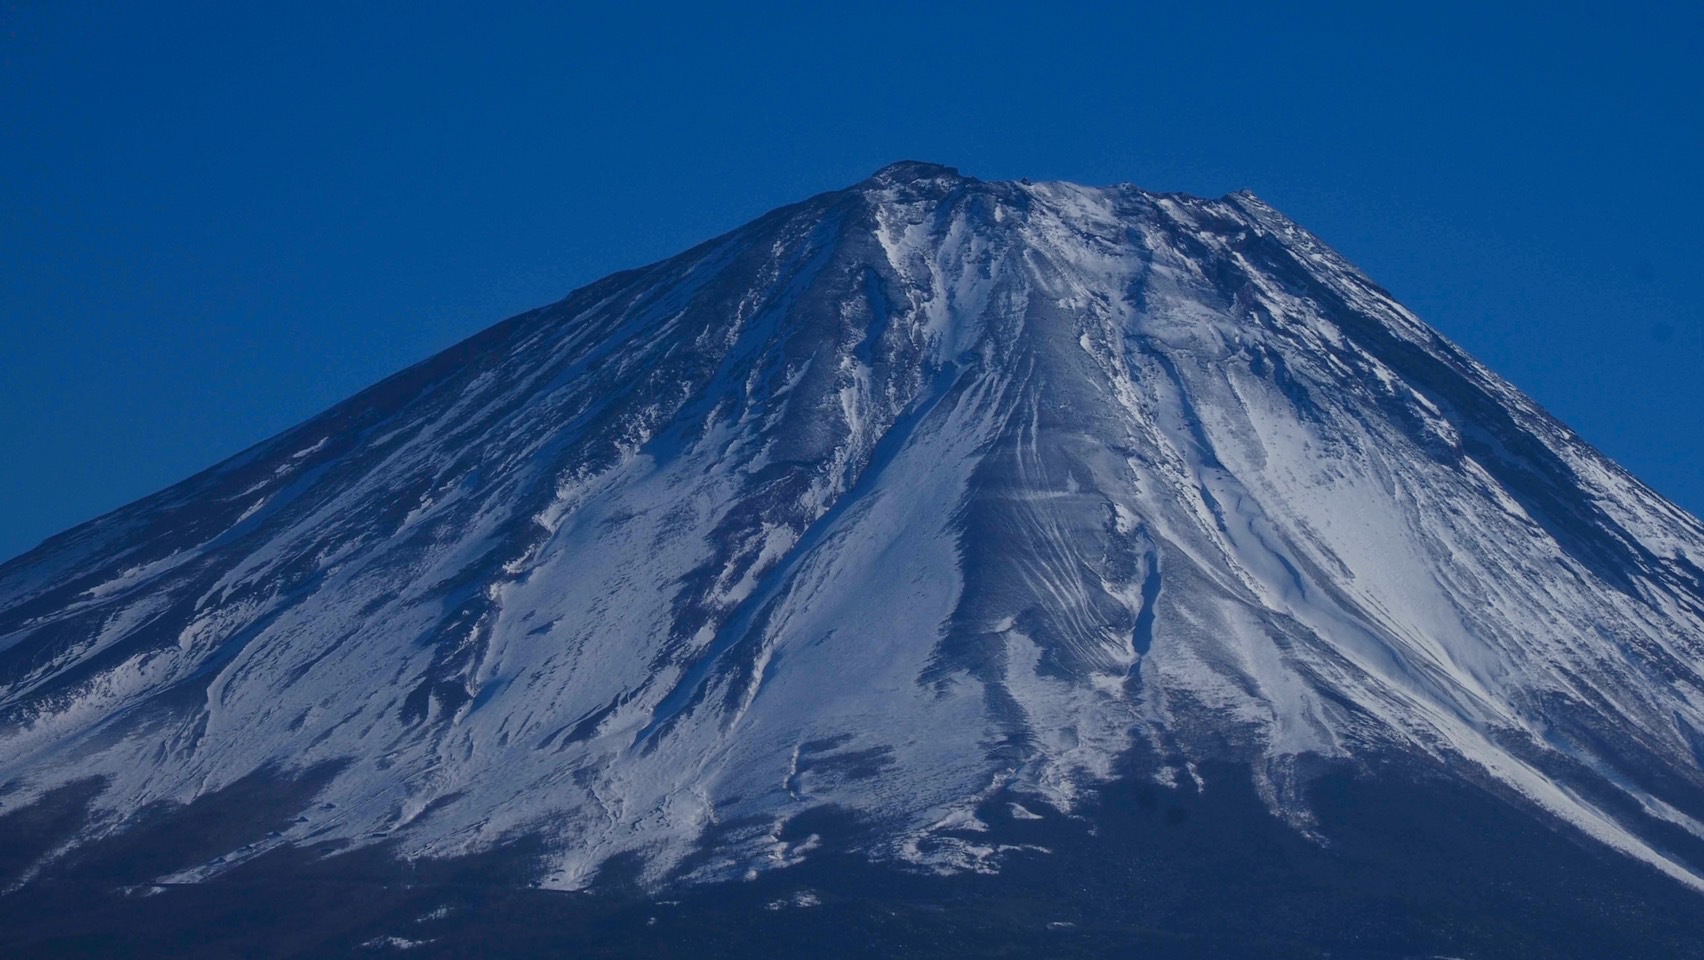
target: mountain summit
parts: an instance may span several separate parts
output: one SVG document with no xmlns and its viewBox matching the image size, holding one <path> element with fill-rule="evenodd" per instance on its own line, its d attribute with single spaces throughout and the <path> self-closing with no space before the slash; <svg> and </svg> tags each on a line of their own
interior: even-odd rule
<svg viewBox="0 0 1704 960">
<path fill-rule="evenodd" d="M 13 888 L 28 889 L 165 816 L 236 795 L 261 798 L 153 852 L 132 883 L 208 882 L 286 851 L 379 849 L 402 862 L 452 860 L 530 843 L 529 878 L 548 889 L 654 891 L 774 875 L 834 855 L 909 876 L 993 875 L 1067 855 L 1060 844 L 1021 839 L 1027 823 L 1094 824 L 1126 788 L 1165 805 L 1249 793 L 1251 813 L 1297 849 L 1354 850 L 1333 828 L 1330 783 L 1430 784 L 1508 826 L 1681 891 L 1704 886 L 1704 530 L 1411 314 L 1324 244 L 1247 192 L 1210 200 L 1119 186 L 979 181 L 938 165 L 903 162 L 851 187 L 784 208 L 671 259 L 596 282 L 558 303 L 508 320 L 197 476 L 71 531 L 0 567 L 0 816 L 50 818 L 51 839 L 5 860 Z"/>
</svg>

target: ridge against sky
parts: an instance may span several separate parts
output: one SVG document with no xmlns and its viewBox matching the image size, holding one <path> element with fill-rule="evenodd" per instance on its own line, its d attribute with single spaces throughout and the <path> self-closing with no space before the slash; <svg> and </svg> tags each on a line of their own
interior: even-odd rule
<svg viewBox="0 0 1704 960">
<path fill-rule="evenodd" d="M 897 157 L 929 157 L 985 178 L 1122 182 L 1213 197 L 1246 186 L 1333 245 L 1421 315 L 1647 481 L 1696 513 L 1704 507 L 1695 438 L 1704 435 L 1704 328 L 1697 313 L 1704 132 L 1693 53 L 1704 36 L 1704 7 L 1640 2 L 1607 13 L 1582 5 L 1327 5 L 1302 16 L 1251 3 L 1168 5 L 1077 4 L 1042 19 L 996 3 L 973 11 L 878 2 L 857 14 L 643 4 L 596 12 L 512 9 L 475 16 L 436 6 L 368 4 L 329 19 L 316 11 L 173 2 L 126 10 L 70 3 L 8 6 L 0 15 L 0 124 L 10 145 L 0 156 L 0 450 L 0 557 L 226 457 L 466 335 L 613 271 L 652 261 L 796 198 L 847 184 Z"/>
</svg>

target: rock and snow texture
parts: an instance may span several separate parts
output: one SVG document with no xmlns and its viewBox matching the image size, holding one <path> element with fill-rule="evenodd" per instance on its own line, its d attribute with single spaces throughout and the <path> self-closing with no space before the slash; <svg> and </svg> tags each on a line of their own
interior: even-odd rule
<svg viewBox="0 0 1704 960">
<path fill-rule="evenodd" d="M 0 791 L 9 810 L 75 779 L 105 779 L 85 838 L 109 834 L 150 803 L 189 801 L 258 771 L 327 777 L 309 810 L 271 843 L 388 841 L 404 856 L 456 855 L 533 833 L 551 840 L 546 885 L 584 887 L 612 855 L 638 855 L 648 881 L 736 876 L 809 858 L 814 841 L 782 828 L 801 813 L 830 805 L 876 826 L 868 852 L 943 869 L 992 869 L 1000 845 L 974 843 L 979 804 L 1068 810 L 1129 757 L 1148 756 L 1160 783 L 1187 782 L 1202 757 L 1248 763 L 1274 811 L 1308 830 L 1298 760 L 1397 751 L 1436 759 L 1696 887 L 1704 872 L 1670 841 L 1704 838 L 1704 530 L 1415 318 L 1319 241 L 1247 193 L 1210 200 L 1117 187 L 975 181 L 944 167 L 900 163 L 853 187 L 786 208 L 665 262 L 606 278 L 554 305 L 512 319 L 197 477 L 60 536 L 0 568 Z M 180 876 L 184 880 L 266 849 L 262 843 Z"/>
</svg>

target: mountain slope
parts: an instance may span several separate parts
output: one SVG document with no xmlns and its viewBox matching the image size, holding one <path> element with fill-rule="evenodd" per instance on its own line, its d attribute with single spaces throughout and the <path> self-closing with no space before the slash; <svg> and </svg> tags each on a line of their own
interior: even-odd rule
<svg viewBox="0 0 1704 960">
<path fill-rule="evenodd" d="M 861 823 L 860 855 L 944 872 L 992 871 L 1031 848 L 990 827 L 991 802 L 1018 821 L 1086 810 L 1114 779 L 1209 796 L 1212 769 L 1245 769 L 1260 803 L 1298 835 L 1329 843 L 1309 788 L 1324 767 L 1400 757 L 1488 791 L 1525 817 L 1558 822 L 1695 888 L 1704 882 L 1704 530 L 1408 313 L 1326 246 L 1247 193 L 1209 200 L 1116 187 L 981 182 L 929 164 L 898 164 L 853 187 L 791 206 L 665 262 L 614 276 L 496 327 L 197 477 L 58 537 L 0 568 L 0 796 L 15 811 L 87 784 L 89 804 L 60 843 L 16 864 L 23 883 L 145 817 L 261 778 L 303 784 L 277 829 L 171 859 L 155 879 L 205 879 L 287 846 L 379 846 L 404 859 L 468 856 L 528 837 L 543 844 L 534 875 L 547 888 L 596 888 L 621 863 L 640 887 L 754 875 L 808 861 L 830 838 L 808 825 L 829 814 Z"/>
</svg>

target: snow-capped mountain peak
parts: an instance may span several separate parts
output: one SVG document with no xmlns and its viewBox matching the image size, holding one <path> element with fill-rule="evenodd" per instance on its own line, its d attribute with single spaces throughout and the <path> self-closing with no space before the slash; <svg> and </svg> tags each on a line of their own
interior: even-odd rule
<svg viewBox="0 0 1704 960">
<path fill-rule="evenodd" d="M 452 856 L 527 835 L 547 838 L 546 886 L 584 888 L 613 857 L 638 858 L 647 883 L 745 875 L 808 859 L 817 841 L 790 826 L 830 809 L 869 825 L 867 855 L 942 870 L 998 870 L 1004 848 L 975 840 L 989 798 L 1067 812 L 1117 776 L 1199 788 L 1205 761 L 1246 764 L 1270 810 L 1306 833 L 1310 765 L 1408 755 L 1481 785 L 1697 887 L 1704 877 L 1704 530 L 1421 322 L 1325 245 L 1246 191 L 1215 200 L 1055 182 L 983 182 L 935 164 L 900 162 L 654 265 L 618 274 L 493 328 L 198 476 L 60 536 L 0 568 L 0 787 L 15 808 L 72 782 L 101 784 L 76 844 L 119 830 L 149 805 L 188 802 L 260 773 L 313 785 L 289 829 L 176 874 L 192 880 L 281 845 L 386 843 L 403 856 Z"/>
</svg>

